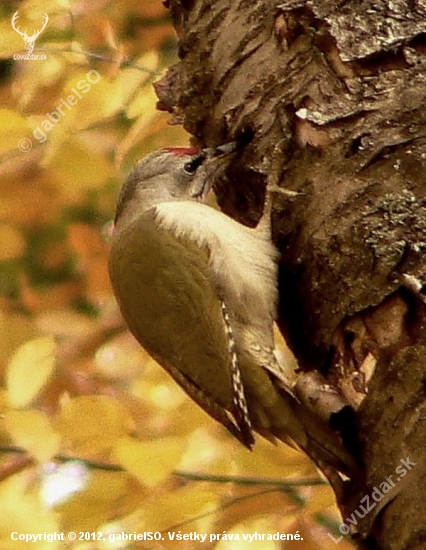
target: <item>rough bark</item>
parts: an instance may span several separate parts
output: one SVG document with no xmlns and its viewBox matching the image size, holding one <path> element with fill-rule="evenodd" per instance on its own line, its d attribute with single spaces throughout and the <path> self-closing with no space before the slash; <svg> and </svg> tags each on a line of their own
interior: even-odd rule
<svg viewBox="0 0 426 550">
<path fill-rule="evenodd" d="M 347 495 L 337 495 L 344 519 L 360 509 L 360 500 L 368 495 L 372 507 L 374 488 L 382 489 L 382 499 L 362 518 L 356 515 L 357 526 L 351 530 L 360 547 L 401 549 L 426 548 L 425 376 L 426 340 L 424 285 L 426 281 L 426 175 L 426 4 L 425 0 L 235 0 L 170 0 L 169 4 L 179 38 L 181 60 L 156 87 L 161 106 L 172 113 L 202 145 L 215 145 L 240 137 L 248 143 L 216 187 L 222 209 L 248 224 L 254 224 L 259 217 L 267 174 L 274 158 L 281 186 L 300 193 L 292 198 L 277 196 L 274 207 L 273 226 L 275 242 L 281 251 L 279 324 L 303 371 L 318 371 L 343 395 L 355 416 L 336 417 L 349 448 L 364 464 L 364 476 Z M 395 469 L 409 459 L 404 477 Z"/>
</svg>

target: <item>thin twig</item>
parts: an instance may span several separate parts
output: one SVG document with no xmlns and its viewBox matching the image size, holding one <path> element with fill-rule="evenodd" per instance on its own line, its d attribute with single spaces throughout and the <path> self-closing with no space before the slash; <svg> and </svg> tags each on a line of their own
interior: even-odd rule
<svg viewBox="0 0 426 550">
<path fill-rule="evenodd" d="M 109 63 L 117 63 L 118 60 L 110 57 L 106 57 L 105 55 L 81 50 L 77 50 L 72 48 L 60 48 L 56 49 L 50 48 L 35 48 L 34 53 L 38 52 L 43 53 L 74 53 L 83 55 L 90 59 L 95 59 L 103 61 Z M 145 66 L 135 63 L 131 60 L 125 59 L 119 62 L 119 67 L 131 67 L 150 74 L 154 76 L 160 76 L 164 71 L 155 71 Z"/>
</svg>

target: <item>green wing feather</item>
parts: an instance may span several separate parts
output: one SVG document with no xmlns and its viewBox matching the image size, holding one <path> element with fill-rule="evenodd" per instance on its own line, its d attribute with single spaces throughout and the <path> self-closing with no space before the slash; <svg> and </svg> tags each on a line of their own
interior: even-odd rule
<svg viewBox="0 0 426 550">
<path fill-rule="evenodd" d="M 113 240 L 109 264 L 111 281 L 123 315 L 131 332 L 141 344 L 173 377 L 198 404 L 249 447 L 253 442 L 253 437 L 236 421 L 231 373 L 229 347 L 219 299 L 214 283 L 208 275 L 209 254 L 192 243 L 178 239 L 169 231 L 159 228 L 152 210 L 144 213 L 128 227 L 122 230 Z"/>
</svg>

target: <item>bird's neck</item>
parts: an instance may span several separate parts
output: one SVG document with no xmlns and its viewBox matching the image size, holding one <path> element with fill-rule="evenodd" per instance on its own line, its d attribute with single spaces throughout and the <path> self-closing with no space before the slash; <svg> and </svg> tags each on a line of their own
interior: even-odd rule
<svg viewBox="0 0 426 550">
<path fill-rule="evenodd" d="M 146 189 L 145 188 L 142 194 L 138 193 L 138 190 L 136 189 L 130 199 L 123 202 L 117 212 L 114 232 L 118 233 L 130 226 L 138 218 L 144 213 L 159 205 L 176 199 L 171 198 L 169 192 L 161 193 L 161 187 L 158 188 Z"/>
</svg>

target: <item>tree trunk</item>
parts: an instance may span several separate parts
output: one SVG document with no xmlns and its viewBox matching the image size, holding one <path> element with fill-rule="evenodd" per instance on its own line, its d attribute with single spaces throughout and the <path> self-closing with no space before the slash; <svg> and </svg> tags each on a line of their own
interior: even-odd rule
<svg viewBox="0 0 426 550">
<path fill-rule="evenodd" d="M 361 548 L 426 549 L 426 462 L 422 460 L 426 438 L 425 366 L 426 198 L 425 172 L 426 152 L 426 6 L 425 0 L 268 0 L 170 0 L 169 4 L 179 39 L 181 60 L 156 87 L 161 107 L 170 111 L 202 145 L 216 145 L 238 138 L 246 141 L 246 147 L 217 184 L 217 193 L 223 210 L 251 226 L 259 219 L 267 173 L 278 169 L 280 186 L 298 193 L 293 196 L 276 196 L 273 215 L 274 240 L 281 252 L 279 325 L 303 372 L 317 372 L 343 396 L 348 406 L 332 418 L 351 452 L 363 465 L 363 478 L 350 486 L 349 494 L 336 495 L 346 525 L 340 530 L 350 532 Z"/>
</svg>

